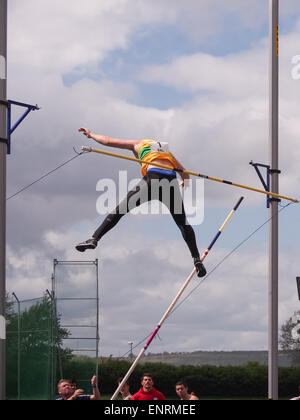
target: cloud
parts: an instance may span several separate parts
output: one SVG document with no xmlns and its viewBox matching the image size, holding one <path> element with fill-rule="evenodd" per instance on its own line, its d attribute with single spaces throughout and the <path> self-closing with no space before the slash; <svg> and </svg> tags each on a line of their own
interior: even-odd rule
<svg viewBox="0 0 300 420">
<path fill-rule="evenodd" d="M 267 83 L 267 70 L 268 66 L 266 41 L 262 41 L 260 45 L 256 45 L 252 50 L 228 55 L 224 57 L 215 57 L 209 54 L 199 53 L 194 54 L 177 58 L 167 65 L 147 66 L 140 73 L 141 80 L 145 82 L 166 84 L 180 90 L 206 94 L 208 92 L 216 93 L 220 95 L 226 95 L 227 101 L 231 98 L 243 98 L 248 95 L 255 96 L 259 93 L 261 94 L 266 91 Z"/>
<path fill-rule="evenodd" d="M 21 64 L 47 74 L 54 72 L 64 73 L 76 70 L 80 72 L 89 71 L 97 69 L 98 62 L 104 58 L 109 51 L 117 48 L 124 49 L 127 45 L 127 39 L 131 29 L 130 20 L 123 19 L 127 1 L 119 0 L 106 0 L 99 2 L 92 0 L 87 3 L 76 0 L 72 2 L 68 0 L 62 3 L 58 1 L 40 1 L 30 0 L 26 2 L 12 1 L 9 8 L 10 17 L 14 30 L 10 44 L 12 64 L 16 65 Z M 21 21 L 21 25 L 16 24 Z"/>
<path fill-rule="evenodd" d="M 269 73 L 267 40 L 261 39 L 251 49 L 220 57 L 201 52 L 176 58 L 167 64 L 159 65 L 149 65 L 140 70 L 138 76 L 143 82 L 171 87 L 179 91 L 193 93 L 193 100 L 174 110 L 171 127 L 168 136 L 175 144 L 175 151 L 184 156 L 186 164 L 191 168 L 195 165 L 194 154 L 186 154 L 188 143 L 188 150 L 199 150 L 199 167 L 204 167 L 203 172 L 228 180 L 239 180 L 238 183 L 261 188 L 255 174 L 247 164 L 251 160 L 262 162 L 268 162 L 268 81 Z M 282 178 L 281 185 L 285 195 L 293 196 L 293 191 L 297 191 L 299 176 L 297 168 L 299 158 L 297 105 L 299 98 L 296 81 L 291 76 L 292 67 L 291 59 L 297 52 L 296 40 L 299 36 L 299 23 L 293 32 L 281 37 L 280 44 L 280 142 Z M 215 187 L 210 187 L 206 189 L 208 195 L 220 196 Z M 261 197 L 250 195 L 248 202 L 257 204 Z M 210 174 L 204 165 L 208 162 L 205 156 L 214 157 L 208 161 Z M 229 197 L 224 187 L 221 198 Z M 294 150 L 292 156 L 289 150 Z"/>
<path fill-rule="evenodd" d="M 50 282 L 52 267 L 50 253 L 60 260 L 92 260 L 99 258 L 101 353 L 106 354 L 122 355 L 128 350 L 127 341 L 133 341 L 135 345 L 151 333 L 192 270 L 192 261 L 182 240 L 168 240 L 166 249 L 166 242 L 155 235 L 147 238 L 143 233 L 127 236 L 138 224 L 130 216 L 118 230 L 103 238 L 96 251 L 78 256 L 72 248 L 78 234 L 70 230 L 60 233 L 48 231 L 42 248 L 18 252 L 10 247 L 8 251 L 10 289 L 15 291 L 20 298 L 32 297 L 35 290 L 44 290 L 51 287 Z M 199 279 L 195 277 L 180 301 L 186 299 L 167 320 L 160 332 L 160 339 L 155 340 L 149 351 L 155 352 L 166 351 L 189 351 L 201 349 L 265 349 L 267 345 L 267 317 L 268 281 L 267 277 L 268 265 L 265 246 L 258 246 L 252 241 L 229 258 L 199 286 Z M 281 286 L 280 307 L 280 324 L 289 316 L 292 304 L 297 305 L 297 296 L 290 281 L 297 269 L 297 249 L 293 253 L 283 252 L 280 261 L 280 282 Z M 68 275 L 63 271 L 57 270 L 58 292 L 61 296 L 91 297 L 95 295 L 95 286 L 91 274 L 72 266 Z M 81 302 L 76 308 L 69 306 L 60 306 L 64 321 L 68 324 L 76 321 L 80 324 L 87 322 L 94 316 L 92 303 Z M 229 253 L 230 249 L 216 246 L 205 262 L 209 272 Z M 163 221 L 158 221 L 157 228 L 163 225 Z M 175 340 L 180 330 L 180 341 Z"/>
<path fill-rule="evenodd" d="M 10 52 L 9 57 L 11 64 L 41 71 L 45 74 L 75 72 L 79 74 L 99 72 L 99 64 L 112 51 L 129 49 L 136 35 L 143 37 L 143 33 L 155 30 L 158 26 L 165 27 L 169 25 L 177 28 L 196 42 L 212 37 L 216 38 L 229 30 L 241 34 L 245 28 L 252 28 L 256 29 L 265 24 L 268 18 L 268 7 L 258 0 L 252 1 L 249 8 L 248 1 L 228 0 L 225 4 L 219 0 L 207 0 L 199 2 L 195 0 L 190 0 L 188 7 L 180 1 L 170 0 L 161 1 L 155 0 L 150 3 L 146 0 L 108 0 L 83 2 L 82 0 L 65 0 L 64 2 L 43 0 L 39 2 L 35 0 L 24 1 L 12 0 L 9 3 Z M 299 6 L 296 2 L 287 1 L 281 8 L 283 15 L 293 15 Z M 234 21 L 235 25 L 228 28 L 228 21 Z"/>
<path fill-rule="evenodd" d="M 181 31 L 197 45 L 231 30 L 235 31 L 260 28 L 267 21 L 267 11 L 261 1 L 247 2 L 231 0 L 226 3 L 226 15 L 237 21 L 237 27 L 229 29 L 224 17 L 224 3 L 215 1 L 189 1 L 189 7 L 181 1 L 155 1 L 130 0 L 89 1 L 86 5 L 79 1 L 24 1 L 11 0 L 9 4 L 10 22 L 8 77 L 10 98 L 41 105 L 41 111 L 30 114 L 13 136 L 13 153 L 8 159 L 8 194 L 14 192 L 72 156 L 74 147 L 88 142 L 76 132 L 79 126 L 85 125 L 98 132 L 121 138 L 163 138 L 170 142 L 171 150 L 187 168 L 210 175 L 259 187 L 257 176 L 248 163 L 251 159 L 263 162 L 268 161 L 268 125 L 267 40 L 259 38 L 246 50 L 239 50 L 220 57 L 200 48 L 193 53 L 186 52 L 161 65 L 143 64 L 125 80 L 111 80 L 107 71 L 103 77 L 102 63 L 111 53 L 126 52 L 145 36 L 163 25 Z M 124 354 L 128 349 L 128 340 L 138 342 L 152 331 L 191 270 L 191 259 L 179 232 L 168 217 L 134 217 L 130 215 L 102 240 L 97 250 L 83 255 L 76 253 L 73 246 L 90 235 L 104 218 L 96 213 L 97 190 L 96 185 L 100 178 L 110 178 L 118 182 L 119 170 L 128 170 L 128 179 L 139 177 L 139 166 L 119 161 L 119 166 L 111 160 L 89 154 L 78 158 L 40 183 L 8 202 L 8 288 L 15 291 L 20 298 L 30 298 L 50 287 L 53 257 L 61 260 L 100 259 L 101 315 L 101 345 L 103 354 Z M 189 351 L 203 349 L 258 349 L 267 347 L 267 261 L 264 237 L 228 260 L 170 317 L 150 351 Z M 298 52 L 299 24 L 281 38 L 281 94 L 280 121 L 281 151 L 281 192 L 292 195 L 298 192 L 299 81 L 291 79 L 291 58 Z M 245 191 L 207 181 L 205 185 L 205 222 L 197 232 L 200 250 L 209 245 L 204 241 L 215 233 L 216 224 L 213 218 L 219 207 L 229 209 Z M 251 227 L 256 221 L 255 211 L 260 211 L 265 202 L 263 197 L 246 192 L 247 209 L 253 209 L 253 214 L 241 212 L 241 218 L 226 237 L 226 245 L 220 241 L 206 263 L 210 270 L 234 245 L 235 238 L 246 236 L 251 216 Z M 298 243 L 292 253 L 281 249 L 281 282 L 280 321 L 288 318 L 296 306 L 295 291 L 290 280 L 297 274 L 298 248 Z M 190 99 L 180 106 L 164 110 L 144 106 L 138 84 L 141 80 L 150 86 L 165 85 L 177 91 L 188 91 Z M 87 282 L 78 275 L 74 277 L 74 292 L 83 295 Z M 281 7 L 285 17 L 298 10 L 299 3 L 285 2 Z M 85 315 L 84 323 L 91 319 L 84 307 L 78 311 Z M 297 223 L 289 236 L 297 236 Z M 65 84 L 66 76 L 74 79 L 73 83 Z M 195 278 L 191 287 L 198 284 Z"/>
</svg>

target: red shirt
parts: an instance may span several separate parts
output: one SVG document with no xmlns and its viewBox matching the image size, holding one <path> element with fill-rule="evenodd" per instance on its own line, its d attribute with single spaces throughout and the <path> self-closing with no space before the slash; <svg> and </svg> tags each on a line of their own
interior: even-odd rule
<svg viewBox="0 0 300 420">
<path fill-rule="evenodd" d="M 142 387 L 136 394 L 135 393 L 131 399 L 132 400 L 166 400 L 166 399 L 162 393 L 158 391 L 153 387 L 152 388 L 149 392 L 145 392 Z"/>
</svg>

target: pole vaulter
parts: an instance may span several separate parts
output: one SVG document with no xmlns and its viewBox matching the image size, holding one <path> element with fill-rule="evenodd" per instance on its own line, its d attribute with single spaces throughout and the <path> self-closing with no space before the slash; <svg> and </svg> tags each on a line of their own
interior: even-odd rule
<svg viewBox="0 0 300 420">
<path fill-rule="evenodd" d="M 155 337 L 165 321 L 173 310 L 176 304 L 192 279 L 196 272 L 196 268 L 194 268 L 182 287 L 165 313 L 150 337 L 146 344 L 142 349 L 129 370 L 119 385 L 117 389 L 111 398 L 111 400 L 115 400 L 117 397 L 120 391 L 141 359 Z M 201 257 L 202 262 L 206 257 L 227 225 L 234 214 L 240 205 L 244 198 L 245 197 L 241 197 L 236 204 L 229 214 L 212 241 Z"/>
<path fill-rule="evenodd" d="M 160 168 L 167 170 L 171 170 L 179 173 L 183 173 L 206 179 L 213 181 L 230 185 L 241 188 L 260 193 L 276 198 L 281 199 L 287 200 L 295 203 L 299 203 L 299 200 L 267 191 L 255 188 L 241 184 L 225 180 L 195 172 L 187 170 L 183 170 L 179 168 L 173 167 L 159 163 L 151 162 L 151 165 Z M 129 160 L 134 162 L 143 163 L 149 164 L 150 163 L 141 159 L 130 157 L 123 155 L 114 153 L 92 148 L 88 146 L 82 146 L 81 149 L 86 152 L 92 152 L 122 159 Z"/>
</svg>

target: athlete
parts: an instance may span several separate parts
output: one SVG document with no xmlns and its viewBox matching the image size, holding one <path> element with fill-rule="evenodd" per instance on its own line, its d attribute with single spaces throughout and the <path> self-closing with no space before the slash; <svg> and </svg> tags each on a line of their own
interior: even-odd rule
<svg viewBox="0 0 300 420">
<path fill-rule="evenodd" d="M 177 394 L 181 400 L 199 400 L 199 399 L 193 392 L 191 393 L 188 392 L 188 387 L 184 382 L 180 381 L 176 383 L 175 388 Z"/>
<path fill-rule="evenodd" d="M 131 400 L 166 400 L 165 396 L 159 391 L 155 388 L 154 389 L 154 384 L 152 376 L 148 373 L 144 373 L 141 379 L 141 384 L 142 386 L 139 391 L 132 396 Z"/>
<path fill-rule="evenodd" d="M 136 158 L 146 161 L 146 163 L 142 163 L 141 170 L 143 178 L 133 190 L 129 191 L 126 198 L 117 206 L 115 210 L 108 215 L 98 229 L 96 230 L 91 238 L 77 245 L 76 248 L 79 252 L 83 252 L 89 249 L 95 249 L 99 240 L 119 222 L 121 218 L 131 210 L 140 205 L 151 200 L 158 200 L 167 206 L 185 241 L 189 249 L 196 268 L 198 277 L 204 277 L 206 274 L 206 270 L 200 258 L 196 242 L 195 234 L 193 229 L 188 223 L 178 183 L 176 177 L 176 173 L 173 168 L 179 168 L 183 186 L 187 185 L 189 180 L 189 175 L 183 172 L 184 168 L 176 158 L 169 152 L 167 143 L 163 143 L 153 140 L 123 140 L 92 133 L 88 128 L 81 127 L 78 131 L 102 145 L 116 148 L 125 149 L 132 151 Z M 168 166 L 172 169 L 162 169 L 155 166 L 154 163 Z"/>
</svg>

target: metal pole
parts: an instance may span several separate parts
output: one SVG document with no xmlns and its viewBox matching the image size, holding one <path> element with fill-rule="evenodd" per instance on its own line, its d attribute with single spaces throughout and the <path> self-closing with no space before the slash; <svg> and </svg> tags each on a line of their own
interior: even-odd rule
<svg viewBox="0 0 300 420">
<path fill-rule="evenodd" d="M 18 312 L 18 400 L 22 399 L 21 398 L 21 325 L 20 321 L 21 311 L 20 301 L 16 295 L 15 293 L 12 293 L 17 302 Z"/>
<path fill-rule="evenodd" d="M 298 297 L 300 301 L 300 277 L 297 277 L 296 280 L 297 283 Z"/>
<path fill-rule="evenodd" d="M 120 391 L 141 359 L 155 337 L 165 321 L 169 317 L 183 293 L 189 284 L 196 272 L 196 268 L 194 268 L 176 296 L 153 332 L 151 336 L 144 347 L 140 352 L 127 373 L 119 385 L 117 389 L 111 398 L 111 400 L 115 400 L 117 397 Z M 241 197 L 233 209 L 227 217 L 225 221 L 212 241 L 209 246 L 201 256 L 201 262 L 205 259 L 209 253 L 219 237 L 225 228 L 240 205 L 243 200 L 243 197 Z"/>
<path fill-rule="evenodd" d="M 278 400 L 278 200 L 276 199 L 270 199 L 270 214 L 271 220 L 269 234 L 269 293 L 268 297 L 269 317 L 268 352 L 268 359 L 269 381 L 268 387 L 269 391 L 269 399 Z M 279 47 L 279 0 L 269 0 L 270 26 L 270 58 L 269 113 L 269 137 L 270 157 L 271 179 L 271 192 L 278 193 L 279 189 L 278 180 L 278 111 L 279 97 L 278 93 L 279 77 L 279 67 L 278 63 Z"/>
<path fill-rule="evenodd" d="M 54 396 L 54 388 L 55 390 L 54 383 L 54 327 L 53 323 L 54 315 L 54 301 L 53 294 L 54 296 L 53 287 L 52 285 L 52 289 L 51 293 L 48 289 L 46 289 L 46 293 L 47 293 L 50 300 L 50 353 L 50 376 L 49 393 L 50 399 L 53 400 Z M 51 279 L 51 283 L 53 286 L 53 275 L 52 273 Z"/>
<path fill-rule="evenodd" d="M 130 352 L 129 356 L 132 360 L 133 358 L 133 342 L 129 341 L 131 342 L 128 342 L 128 344 L 130 347 Z"/>
<path fill-rule="evenodd" d="M 119 385 L 117 389 L 111 398 L 111 400 L 115 400 L 117 397 L 120 391 L 126 382 L 129 378 L 141 359 L 160 329 L 162 325 L 168 317 L 183 293 L 189 284 L 196 272 L 196 268 L 194 268 L 183 285 L 166 312 L 153 332 L 146 344 L 142 349 L 125 376 Z M 202 257 L 204 259 L 206 255 Z"/>
<path fill-rule="evenodd" d="M 6 269 L 6 160 L 7 146 L 4 140 L 6 137 L 6 107 L 5 103 L 1 102 L 0 107 L 0 183 L 0 318 L 5 320 L 5 307 L 6 285 L 5 271 Z M 7 82 L 6 78 L 7 70 L 7 0 L 0 0 L 0 76 L 0 100 L 7 101 Z M 6 364 L 5 351 L 6 343 L 5 330 L 4 333 L 0 334 L 0 400 L 4 400 L 6 393 L 5 385 L 6 379 L 6 374 L 5 370 Z"/>
<path fill-rule="evenodd" d="M 57 310 L 57 292 L 56 287 L 57 283 L 56 278 L 56 267 L 58 264 L 58 260 L 54 258 L 53 263 L 53 270 L 52 283 L 52 287 L 54 303 L 54 319 L 55 327 L 54 331 L 55 337 L 55 377 L 56 377 L 57 374 L 56 361 L 58 361 L 59 365 L 60 378 L 63 378 L 62 362 L 61 357 L 61 351 L 60 345 L 56 343 L 56 338 L 58 334 L 57 327 L 57 321 L 58 317 Z M 56 378 L 55 380 L 57 383 Z"/>
<path fill-rule="evenodd" d="M 151 165 L 157 167 L 168 170 L 170 170 L 191 175 L 213 181 L 218 182 L 237 187 L 260 193 L 267 195 L 272 197 L 279 198 L 291 201 L 295 203 L 299 203 L 299 200 L 294 198 L 289 197 L 268 191 L 263 190 L 255 188 L 249 186 L 218 178 L 187 170 L 183 170 L 172 166 L 154 162 L 151 162 Z M 123 155 L 92 148 L 89 146 L 82 146 L 81 150 L 85 152 L 93 152 L 104 155 L 118 158 L 130 161 L 141 163 L 149 164 L 148 161 Z"/>
<path fill-rule="evenodd" d="M 97 305 L 96 312 L 96 375 L 98 380 L 99 380 L 98 375 L 99 377 L 99 343 L 100 339 L 99 330 L 99 272 L 98 259 L 95 260 L 96 270 L 96 307 Z"/>
</svg>

